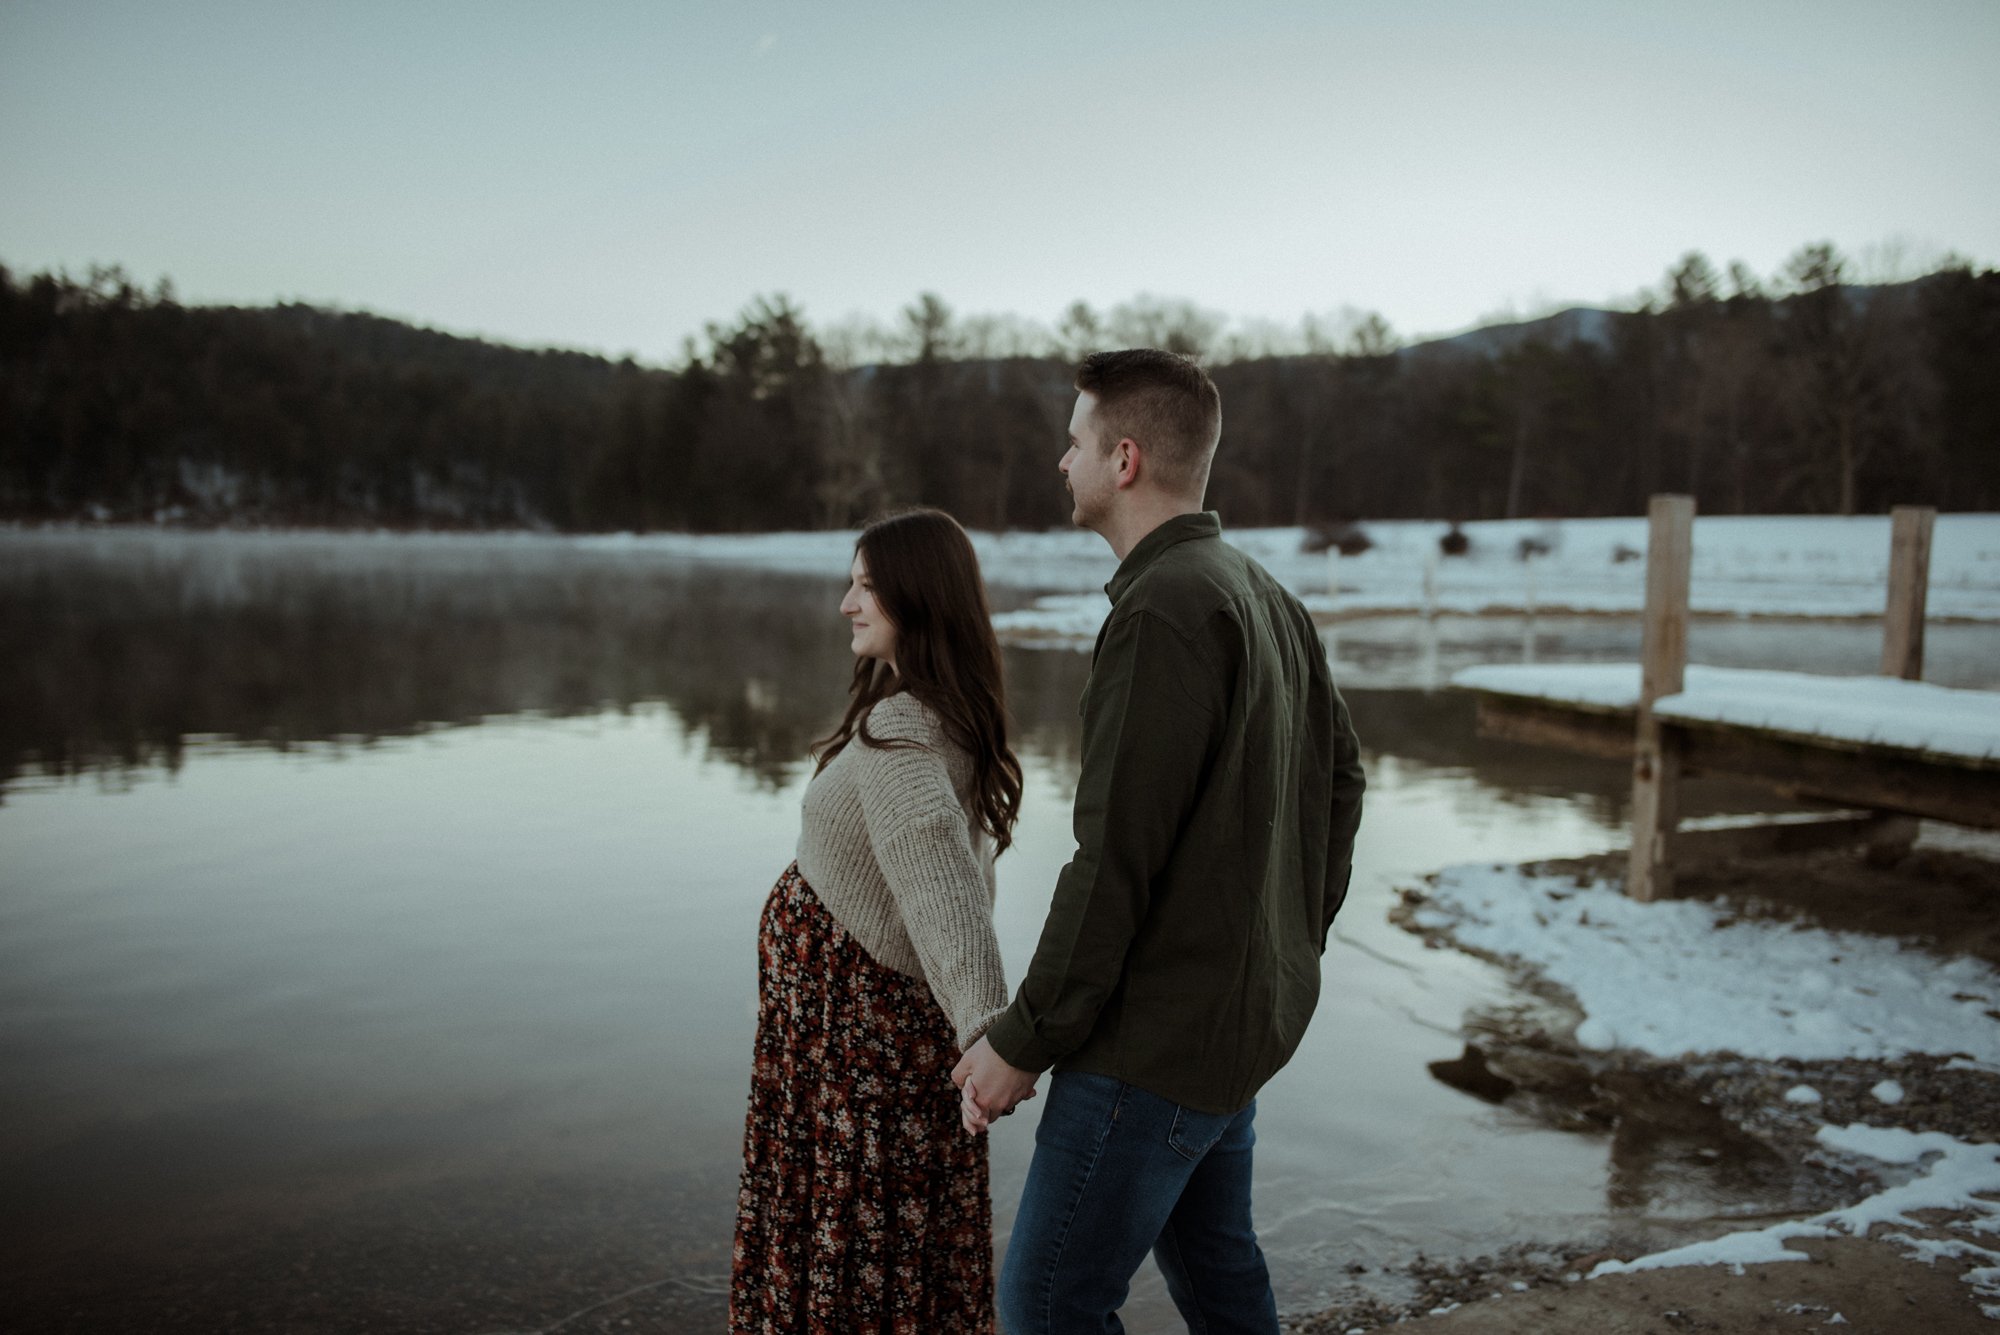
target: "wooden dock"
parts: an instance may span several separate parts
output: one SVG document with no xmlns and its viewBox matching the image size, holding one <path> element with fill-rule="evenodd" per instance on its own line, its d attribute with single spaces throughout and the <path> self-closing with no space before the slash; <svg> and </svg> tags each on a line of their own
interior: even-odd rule
<svg viewBox="0 0 2000 1335">
<path fill-rule="evenodd" d="M 1857 678 L 1688 666 L 1685 661 L 1693 503 L 1689 497 L 1660 496 L 1651 505 L 1645 617 L 1641 663 L 1472 668 L 1455 675 L 1454 684 L 1477 692 L 1481 733 L 1633 762 L 1633 838 L 1626 893 L 1643 901 L 1671 895 L 1676 862 L 1838 843 L 1866 843 L 1874 857 L 1892 857 L 1910 845 L 1919 817 L 2000 830 L 2000 692 L 1951 690 L 1921 682 L 1924 616 L 1933 510 L 1904 507 L 1895 511 L 1881 676 Z M 1696 771 L 1758 780 L 1793 798 L 1850 810 L 1822 819 L 1692 833 L 1679 830 L 1678 781 Z"/>
</svg>

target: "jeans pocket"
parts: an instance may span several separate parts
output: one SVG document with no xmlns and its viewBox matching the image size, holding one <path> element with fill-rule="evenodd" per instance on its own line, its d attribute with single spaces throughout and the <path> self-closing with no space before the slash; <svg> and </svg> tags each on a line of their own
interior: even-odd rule
<svg viewBox="0 0 2000 1335">
<path fill-rule="evenodd" d="M 1232 1119 L 1231 1115 L 1205 1113 L 1182 1106 L 1177 1106 L 1168 1136 L 1168 1145 L 1188 1160 L 1199 1160 L 1220 1138 Z"/>
</svg>

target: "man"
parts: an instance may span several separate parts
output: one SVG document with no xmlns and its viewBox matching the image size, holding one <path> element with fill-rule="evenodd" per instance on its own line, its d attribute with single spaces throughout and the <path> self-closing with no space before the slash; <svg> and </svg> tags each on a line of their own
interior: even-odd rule
<svg viewBox="0 0 2000 1335">
<path fill-rule="evenodd" d="M 1056 1068 L 998 1290 L 1000 1313 L 1010 1335 L 1113 1331 L 1132 1276 L 1151 1249 L 1191 1331 L 1276 1333 L 1275 1303 L 1249 1211 L 1255 1093 L 1294 1053 L 1318 997 L 1320 956 L 1347 886 L 1363 785 L 1356 741 L 1317 634 L 1303 606 L 1257 564 L 1221 540 L 1218 517 L 1201 509 L 1220 426 L 1220 396 L 1208 376 L 1188 360 L 1153 349 L 1093 354 L 1080 368 L 1064 471 L 1077 525 L 1099 532 L 1120 558 L 1082 703 L 1083 755 L 1073 814 L 1077 853 L 1060 875 L 1038 949 L 1015 999 L 956 1068 L 968 1128 L 978 1130 L 1032 1093 L 1040 1071 Z"/>
</svg>

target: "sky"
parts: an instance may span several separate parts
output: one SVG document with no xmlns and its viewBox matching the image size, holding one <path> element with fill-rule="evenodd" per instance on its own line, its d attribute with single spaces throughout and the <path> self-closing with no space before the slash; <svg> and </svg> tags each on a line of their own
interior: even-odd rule
<svg viewBox="0 0 2000 1335">
<path fill-rule="evenodd" d="M 1143 294 L 1188 300 L 1242 323 L 1372 309 L 1408 338 L 1576 304 L 1628 305 L 1689 249 L 1770 275 L 1802 244 L 1829 239 L 1877 277 L 1953 252 L 1986 267 L 2000 261 L 2000 0 L 1421 3 L 1119 4 L 460 3 L 454 0 L 215 3 L 0 0 L 0 262 L 19 273 L 117 263 L 146 285 L 168 276 L 183 302 L 256 304 L 300 299 L 523 344 L 575 347 L 662 363 L 762 294 L 786 293 L 816 326 L 896 314 L 927 290 L 961 313 L 1007 313 L 1050 324 L 1077 299 L 1105 309 Z"/>
</svg>

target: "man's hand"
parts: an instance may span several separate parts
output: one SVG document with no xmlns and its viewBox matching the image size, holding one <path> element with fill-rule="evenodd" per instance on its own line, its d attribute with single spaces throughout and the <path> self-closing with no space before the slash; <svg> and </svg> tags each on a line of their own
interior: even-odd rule
<svg viewBox="0 0 2000 1335">
<path fill-rule="evenodd" d="M 1011 1113 L 1018 1104 L 1036 1095 L 1037 1075 L 1011 1066 L 995 1052 L 982 1036 L 965 1054 L 952 1073 L 954 1084 L 960 1087 L 962 1120 L 968 1132 L 976 1134 L 987 1129 L 993 1119 Z"/>
</svg>

